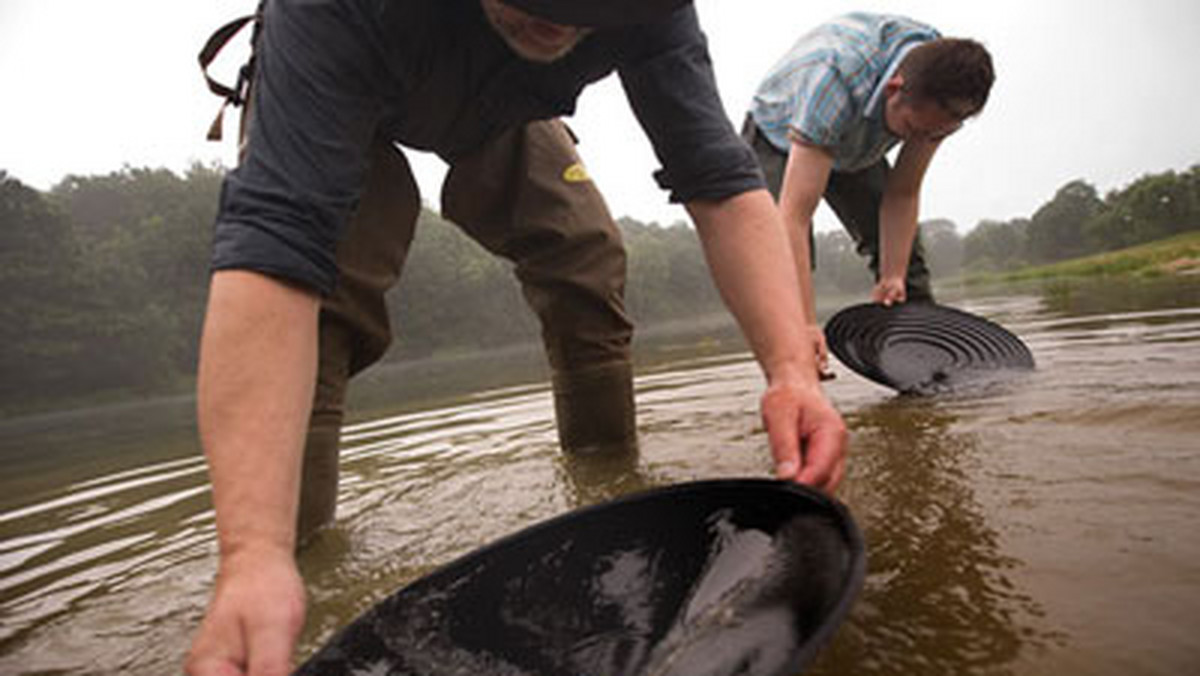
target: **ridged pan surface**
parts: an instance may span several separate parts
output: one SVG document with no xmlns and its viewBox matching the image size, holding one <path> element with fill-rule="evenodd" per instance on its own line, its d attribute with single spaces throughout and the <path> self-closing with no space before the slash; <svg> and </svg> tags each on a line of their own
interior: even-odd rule
<svg viewBox="0 0 1200 676">
<path fill-rule="evenodd" d="M 797 676 L 845 618 L 862 585 L 865 567 L 863 539 L 846 508 L 824 494 L 792 483 L 751 478 L 689 482 L 648 491 L 578 510 L 533 526 L 465 556 L 393 593 L 336 635 L 295 673 L 307 676 L 478 674 L 482 676 Z"/>
<path fill-rule="evenodd" d="M 1035 364 L 1031 352 L 1019 338 L 1003 327 L 985 318 L 957 309 L 933 303 L 905 303 L 888 307 L 875 303 L 852 306 L 839 311 L 826 323 L 825 332 L 828 347 L 848 368 L 873 381 L 905 393 L 928 394 L 949 390 L 964 382 L 1002 375 L 1007 371 L 1033 369 Z"/>
</svg>

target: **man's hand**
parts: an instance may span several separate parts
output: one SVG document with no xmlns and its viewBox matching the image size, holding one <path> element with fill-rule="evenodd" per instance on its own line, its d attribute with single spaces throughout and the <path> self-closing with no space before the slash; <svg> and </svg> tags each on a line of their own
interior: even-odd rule
<svg viewBox="0 0 1200 676">
<path fill-rule="evenodd" d="M 188 676 L 285 676 L 292 672 L 292 654 L 304 621 L 305 591 L 291 552 L 224 556 L 206 617 L 193 641 L 185 666 Z"/>
<path fill-rule="evenodd" d="M 832 407 L 818 386 L 807 384 L 785 383 L 771 383 L 761 399 L 762 416 L 776 467 L 776 474 L 780 479 L 793 480 L 832 493 L 840 483 L 845 473 L 846 426 L 840 415 Z"/>
<path fill-rule="evenodd" d="M 880 280 L 873 289 L 871 296 L 873 301 L 889 307 L 894 304 L 906 302 L 906 286 L 904 277 L 885 277 Z"/>
<path fill-rule="evenodd" d="M 812 347 L 818 375 L 820 380 L 827 380 L 832 379 L 836 376 L 829 370 L 828 349 L 826 339 L 823 331 L 820 326 L 812 325 L 806 326 L 806 336 Z"/>
</svg>

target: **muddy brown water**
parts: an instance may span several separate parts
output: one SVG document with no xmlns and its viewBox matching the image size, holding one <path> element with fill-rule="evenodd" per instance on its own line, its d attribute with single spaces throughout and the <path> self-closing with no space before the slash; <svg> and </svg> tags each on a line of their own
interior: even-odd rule
<svg viewBox="0 0 1200 676">
<path fill-rule="evenodd" d="M 837 376 L 826 388 L 852 429 L 851 469 L 840 493 L 868 540 L 867 586 L 847 621 L 810 674 L 1200 674 L 1200 376 L 1200 279 L 1136 284 L 1065 285 L 953 298 L 953 304 L 1000 322 L 1026 340 L 1039 364 L 1037 371 L 999 386 L 928 398 L 900 397 L 835 365 Z M 642 369 L 637 382 L 642 454 L 636 466 L 583 472 L 566 464 L 556 450 L 550 395 L 542 384 L 488 390 L 442 399 L 438 406 L 371 415 L 346 431 L 339 522 L 301 556 L 311 600 L 300 656 L 389 592 L 452 558 L 544 518 L 632 490 L 700 478 L 765 475 L 770 468 L 756 408 L 762 377 L 744 352 L 683 359 Z M 178 438 L 187 418 L 176 403 L 168 407 L 177 420 L 161 438 L 131 433 L 131 424 L 101 424 L 83 416 L 0 423 L 0 642 L 0 674 L 176 674 L 204 606 L 215 565 L 214 530 L 204 467 L 188 437 Z M 88 446 L 67 469 L 38 457 L 72 444 Z M 114 463 L 112 454 L 149 458 L 141 463 Z M 64 425 L 88 433 L 63 436 Z"/>
</svg>

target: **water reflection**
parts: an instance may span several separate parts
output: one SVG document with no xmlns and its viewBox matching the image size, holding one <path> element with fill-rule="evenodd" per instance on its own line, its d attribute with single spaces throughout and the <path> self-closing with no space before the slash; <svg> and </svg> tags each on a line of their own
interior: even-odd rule
<svg viewBox="0 0 1200 676">
<path fill-rule="evenodd" d="M 1040 292 L 1046 311 L 1074 316 L 1135 311 L 1150 308 L 1158 310 L 1200 307 L 1200 276 L 1187 277 L 1168 277 L 1157 279 L 1146 279 L 1131 284 L 1129 280 L 1095 279 L 1073 280 L 1069 279 L 1050 281 L 1041 284 Z"/>
<path fill-rule="evenodd" d="M 1041 613 L 1036 603 L 1013 583 L 1010 574 L 1021 562 L 1003 552 L 999 536 L 976 497 L 971 478 L 979 443 L 975 435 L 955 430 L 956 417 L 941 398 L 899 397 L 849 413 L 846 420 L 853 433 L 854 464 L 849 501 L 864 528 L 868 547 L 868 577 L 862 598 L 830 649 L 817 663 L 814 674 L 922 674 L 1010 673 L 1006 668 L 1021 654 L 1054 638 L 1034 621 Z"/>
</svg>

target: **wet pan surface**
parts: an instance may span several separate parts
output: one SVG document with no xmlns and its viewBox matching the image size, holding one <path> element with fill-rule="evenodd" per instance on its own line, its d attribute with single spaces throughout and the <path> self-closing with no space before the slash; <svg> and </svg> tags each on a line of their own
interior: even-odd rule
<svg viewBox="0 0 1200 676">
<path fill-rule="evenodd" d="M 1034 368 L 1033 355 L 1021 340 L 999 324 L 961 310 L 933 303 L 906 303 L 888 307 L 874 303 L 851 306 L 840 311 L 826 323 L 825 332 L 829 348 L 848 368 L 877 383 L 911 394 L 930 394 L 951 389 L 965 383 L 997 378 Z"/>
<path fill-rule="evenodd" d="M 635 674 L 793 676 L 806 666 L 842 622 L 862 584 L 865 566 L 862 538 L 848 512 L 836 501 L 804 487 L 768 480 L 738 479 L 690 482 L 637 493 L 542 522 L 465 556 L 392 594 L 340 632 L 299 669 L 298 674 L 471 674 L 631 676 Z"/>
</svg>

